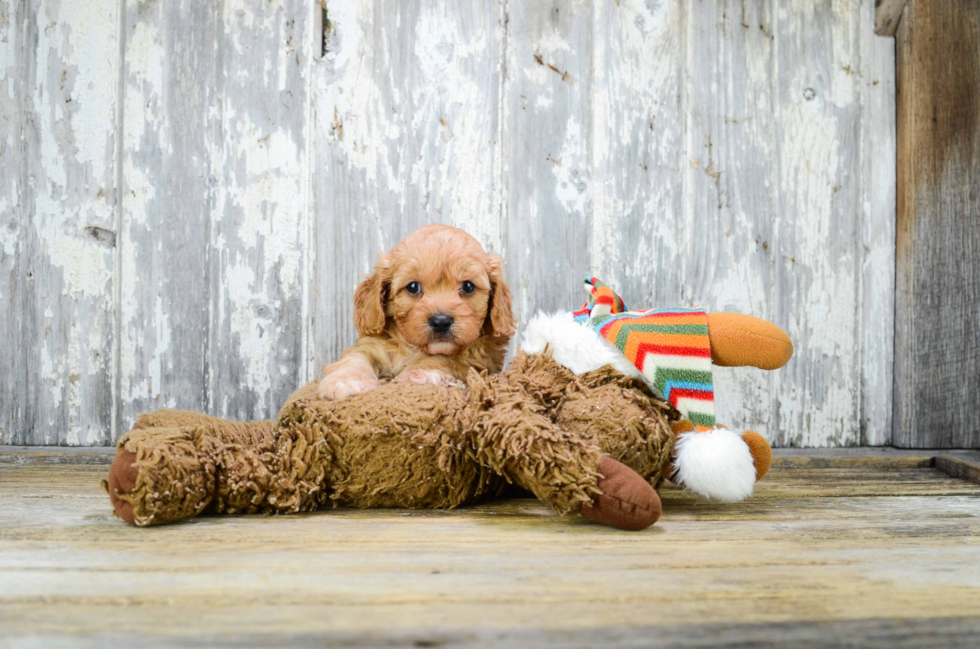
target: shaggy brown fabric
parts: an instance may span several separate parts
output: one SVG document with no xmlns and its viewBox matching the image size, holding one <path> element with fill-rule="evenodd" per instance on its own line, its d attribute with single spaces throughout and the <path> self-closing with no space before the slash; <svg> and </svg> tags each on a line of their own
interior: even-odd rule
<svg viewBox="0 0 980 649">
<path fill-rule="evenodd" d="M 452 508 L 498 490 L 503 482 L 478 462 L 463 430 L 473 424 L 466 391 L 461 388 L 388 383 L 368 394 L 336 401 L 322 401 L 301 396 L 285 407 L 280 415 L 276 450 L 277 472 L 277 505 L 288 511 L 310 510 L 328 502 L 336 506 L 364 508 L 375 507 Z"/>
<path fill-rule="evenodd" d="M 602 455 L 596 444 L 574 433 L 557 427 L 548 415 L 547 409 L 528 393 L 525 374 L 507 372 L 488 378 L 471 373 L 468 379 L 472 407 L 476 409 L 469 432 L 476 459 L 482 465 L 547 502 L 560 514 L 577 511 L 597 494 L 598 468 Z"/>
<path fill-rule="evenodd" d="M 506 371 L 492 376 L 470 372 L 467 388 L 386 383 L 370 393 L 336 401 L 317 400 L 314 383 L 299 389 L 287 401 L 276 422 L 237 423 L 180 411 L 159 411 L 142 416 L 119 444 L 119 453 L 134 453 L 137 473 L 131 489 L 120 489 L 124 461 L 111 470 L 106 487 L 118 502 L 129 505 L 136 525 L 165 523 L 207 511 L 217 513 L 307 511 L 326 505 L 362 508 L 379 507 L 451 508 L 499 493 L 510 482 L 548 502 L 560 514 L 595 506 L 599 494 L 600 464 L 606 453 L 637 469 L 652 486 L 660 483 L 673 441 L 669 421 L 675 413 L 621 374 L 605 369 L 578 378 L 546 355 L 518 355 Z"/>
<path fill-rule="evenodd" d="M 566 389 L 564 402 L 557 412 L 556 422 L 561 428 L 575 432 L 597 444 L 603 453 L 625 464 L 646 479 L 654 488 L 658 488 L 666 476 L 665 469 L 670 462 L 674 438 L 670 424 L 679 418 L 679 413 L 667 403 L 656 398 L 642 383 L 607 367 L 578 376 Z"/>
</svg>

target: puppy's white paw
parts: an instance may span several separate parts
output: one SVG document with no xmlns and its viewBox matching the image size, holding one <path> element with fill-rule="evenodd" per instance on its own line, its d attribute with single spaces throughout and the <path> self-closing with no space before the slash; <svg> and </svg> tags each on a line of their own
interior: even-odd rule
<svg viewBox="0 0 980 649">
<path fill-rule="evenodd" d="M 346 373 L 338 373 L 338 375 L 328 375 L 318 384 L 317 393 L 319 398 L 327 400 L 335 400 L 366 393 L 380 387 L 380 382 L 376 377 Z"/>
<path fill-rule="evenodd" d="M 462 384 L 452 376 L 439 370 L 415 368 L 403 371 L 394 378 L 394 382 L 399 383 L 407 383 L 423 385 L 453 386 Z"/>
</svg>

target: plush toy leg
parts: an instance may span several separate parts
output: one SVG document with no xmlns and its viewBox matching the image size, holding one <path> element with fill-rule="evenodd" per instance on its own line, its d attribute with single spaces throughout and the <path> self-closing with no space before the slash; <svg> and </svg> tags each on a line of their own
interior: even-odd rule
<svg viewBox="0 0 980 649">
<path fill-rule="evenodd" d="M 175 411 L 159 411 L 141 417 L 133 430 L 121 439 L 107 479 L 103 482 L 116 512 L 125 521 L 140 526 L 165 523 L 196 515 L 208 508 L 217 512 L 256 511 L 270 507 L 268 497 L 274 476 L 268 465 L 272 462 L 272 422 L 234 423 L 198 414 Z M 149 425 L 161 425 L 167 427 L 145 427 Z"/>
<path fill-rule="evenodd" d="M 596 444 L 575 433 L 556 426 L 535 399 L 529 398 L 525 376 L 508 383 L 506 375 L 490 383 L 471 374 L 469 378 L 472 402 L 477 410 L 469 430 L 477 461 L 548 503 L 560 514 L 577 511 L 598 522 L 623 529 L 638 530 L 650 526 L 658 519 L 661 511 L 660 499 L 653 488 L 638 474 L 628 467 L 604 455 Z"/>
<path fill-rule="evenodd" d="M 556 422 L 561 428 L 578 433 L 587 439 L 593 439 L 603 453 L 633 469 L 656 489 L 666 476 L 665 468 L 671 458 L 674 438 L 669 417 L 675 412 L 666 404 L 640 389 L 632 389 L 631 380 L 606 367 L 583 376 L 566 390 L 564 400 L 557 414 Z"/>
<path fill-rule="evenodd" d="M 196 443 L 194 427 L 179 428 L 153 428 L 132 431 L 121 440 L 107 480 L 103 482 L 117 515 L 130 524 L 141 526 L 165 523 L 196 515 L 211 503 L 215 492 L 215 465 L 202 456 Z"/>
<path fill-rule="evenodd" d="M 659 496 L 650 484 L 634 471 L 625 465 L 609 457 L 603 457 L 598 468 L 602 476 L 597 485 L 602 493 L 593 497 L 592 503 L 581 507 L 581 513 L 592 520 L 616 528 L 635 531 L 644 529 L 654 524 L 661 517 L 662 505 Z"/>
<path fill-rule="evenodd" d="M 767 473 L 771 462 L 772 455 L 770 446 L 762 436 L 752 430 L 739 434 L 720 426 L 710 431 L 698 432 L 689 420 L 681 420 L 673 424 L 676 441 L 673 462 L 669 470 L 670 479 L 680 486 L 706 498 L 728 502 L 739 501 L 751 495 L 755 483 Z"/>
<path fill-rule="evenodd" d="M 791 340 L 785 332 L 773 323 L 747 315 L 723 312 L 708 314 L 708 327 L 713 364 L 721 366 L 752 366 L 768 370 L 778 369 L 786 364 L 792 356 L 794 350 Z"/>
</svg>

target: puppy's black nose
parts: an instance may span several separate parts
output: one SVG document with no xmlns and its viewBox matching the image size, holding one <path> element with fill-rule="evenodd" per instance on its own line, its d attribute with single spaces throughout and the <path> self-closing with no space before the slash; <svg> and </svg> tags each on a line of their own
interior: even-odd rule
<svg viewBox="0 0 980 649">
<path fill-rule="evenodd" d="M 441 334 L 448 333 L 454 322 L 453 316 L 441 313 L 437 313 L 430 316 L 428 320 L 429 325 L 433 332 Z"/>
</svg>

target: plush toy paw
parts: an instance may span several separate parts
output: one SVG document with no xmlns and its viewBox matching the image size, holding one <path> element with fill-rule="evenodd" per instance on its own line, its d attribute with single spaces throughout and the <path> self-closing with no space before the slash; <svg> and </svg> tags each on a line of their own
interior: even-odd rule
<svg viewBox="0 0 980 649">
<path fill-rule="evenodd" d="M 366 393 L 380 387 L 380 382 L 377 377 L 366 374 L 358 374 L 350 372 L 338 372 L 327 376 L 319 383 L 317 390 L 317 396 L 322 399 L 335 400 Z"/>
<path fill-rule="evenodd" d="M 602 457 L 598 469 L 603 478 L 596 484 L 602 493 L 594 497 L 591 505 L 582 506 L 581 514 L 599 523 L 625 530 L 642 530 L 652 525 L 659 519 L 662 509 L 661 500 L 653 487 L 634 471 L 625 465 L 608 457 Z"/>
<path fill-rule="evenodd" d="M 135 464 L 137 455 L 124 449 L 119 449 L 110 467 L 107 483 L 104 483 L 109 494 L 111 502 L 116 513 L 120 518 L 130 524 L 134 524 L 135 516 L 132 504 L 118 497 L 119 494 L 126 494 L 135 486 L 139 471 Z"/>
<path fill-rule="evenodd" d="M 748 430 L 739 434 L 748 447 L 753 459 L 753 464 L 755 469 L 757 482 L 763 478 L 768 472 L 771 465 L 772 457 L 772 452 L 771 447 L 764 437 L 755 431 Z M 716 428 L 721 429 L 728 430 L 728 427 L 722 424 L 716 424 Z"/>
<path fill-rule="evenodd" d="M 393 382 L 398 383 L 406 383 L 422 385 L 452 386 L 461 384 L 456 378 L 439 370 L 429 369 L 414 368 L 405 370 L 400 373 L 394 378 Z"/>
<path fill-rule="evenodd" d="M 763 436 L 756 432 L 750 430 L 742 433 L 741 436 L 743 440 L 747 445 L 753 458 L 753 462 L 756 473 L 756 481 L 761 480 L 767 473 L 771 465 L 772 459 L 772 451 L 770 446 Z"/>
</svg>

